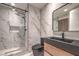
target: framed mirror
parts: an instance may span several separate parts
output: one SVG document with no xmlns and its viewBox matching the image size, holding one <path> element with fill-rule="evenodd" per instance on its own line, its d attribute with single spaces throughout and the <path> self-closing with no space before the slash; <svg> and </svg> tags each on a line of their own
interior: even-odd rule
<svg viewBox="0 0 79 59">
<path fill-rule="evenodd" d="M 54 11 L 52 15 L 52 21 L 53 31 L 56 32 L 60 32 L 61 30 L 61 32 L 74 31 L 79 31 L 79 3 L 68 3 L 64 5 Z"/>
</svg>

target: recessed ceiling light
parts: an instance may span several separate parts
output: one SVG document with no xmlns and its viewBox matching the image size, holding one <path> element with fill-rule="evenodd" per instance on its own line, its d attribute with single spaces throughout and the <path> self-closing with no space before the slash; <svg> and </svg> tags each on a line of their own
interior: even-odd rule
<svg viewBox="0 0 79 59">
<path fill-rule="evenodd" d="M 11 3 L 12 6 L 15 6 L 15 3 Z"/>
<path fill-rule="evenodd" d="M 69 10 L 68 9 L 64 9 L 65 12 Z"/>
<path fill-rule="evenodd" d="M 12 9 L 12 11 L 15 11 L 15 9 Z"/>
</svg>

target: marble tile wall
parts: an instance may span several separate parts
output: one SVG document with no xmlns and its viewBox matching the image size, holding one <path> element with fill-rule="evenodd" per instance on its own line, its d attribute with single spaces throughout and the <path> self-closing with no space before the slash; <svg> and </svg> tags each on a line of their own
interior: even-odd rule
<svg viewBox="0 0 79 59">
<path fill-rule="evenodd" d="M 9 24 L 7 20 L 8 20 L 8 12 L 9 8 L 4 7 L 0 5 L 0 50 L 2 50 L 10 48 L 10 44 L 7 42 L 10 42 L 9 37 Z"/>
<path fill-rule="evenodd" d="M 37 8 L 33 6 L 29 5 L 29 50 L 31 50 L 33 45 L 40 43 L 40 10 Z"/>
<path fill-rule="evenodd" d="M 52 31 L 52 25 L 51 27 L 52 23 L 52 19 L 51 21 L 52 17 L 51 19 L 52 15 L 52 12 L 51 14 L 52 10 L 51 11 L 52 7 L 51 9 L 52 5 L 53 4 L 47 4 L 41 11 L 41 37 L 44 37 L 51 36 L 53 32 Z"/>
</svg>

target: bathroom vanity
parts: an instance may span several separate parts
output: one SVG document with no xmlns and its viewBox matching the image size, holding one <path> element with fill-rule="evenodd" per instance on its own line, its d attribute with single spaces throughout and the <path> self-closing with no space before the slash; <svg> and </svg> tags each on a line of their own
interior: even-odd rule
<svg viewBox="0 0 79 59">
<path fill-rule="evenodd" d="M 42 38 L 43 41 L 44 39 L 44 50 L 50 54 L 50 55 L 57 56 L 78 56 L 79 54 L 79 46 L 76 44 L 74 44 L 75 41 L 67 39 L 62 40 L 62 38 L 58 38 L 54 37 L 51 38 L 51 37 L 47 38 Z"/>
</svg>

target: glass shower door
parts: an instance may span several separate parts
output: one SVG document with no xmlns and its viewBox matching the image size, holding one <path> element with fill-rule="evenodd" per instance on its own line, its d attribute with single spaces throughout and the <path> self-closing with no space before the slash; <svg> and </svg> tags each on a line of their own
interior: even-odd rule
<svg viewBox="0 0 79 59">
<path fill-rule="evenodd" d="M 1 4 L 0 5 L 0 55 L 5 55 L 3 54 L 9 55 L 10 52 L 10 55 L 12 51 L 14 54 L 13 55 L 17 54 L 13 52 L 15 52 L 18 51 L 23 53 L 24 52 L 25 54 L 25 50 L 27 53 L 27 49 L 26 44 L 25 44 L 27 39 L 26 38 L 27 34 L 26 33 L 26 21 L 25 16 L 26 12 L 22 10 L 19 10 L 19 9 L 8 6 Z"/>
<path fill-rule="evenodd" d="M 10 17 L 10 20 L 11 22 L 10 22 L 10 32 L 11 32 L 11 34 L 14 36 L 12 38 L 13 39 L 13 43 L 16 43 L 12 45 L 17 47 L 17 46 L 22 48 L 22 47 L 25 47 L 25 33 L 26 33 L 26 25 L 25 24 L 26 24 L 26 21 L 25 21 L 25 14 L 19 13 L 18 10 L 14 11 L 10 13 L 10 16 L 12 15 L 13 17 Z M 12 21 L 12 19 L 15 19 Z M 12 13 L 13 13 L 13 14 Z M 16 19 L 16 20 L 15 20 Z"/>
</svg>

